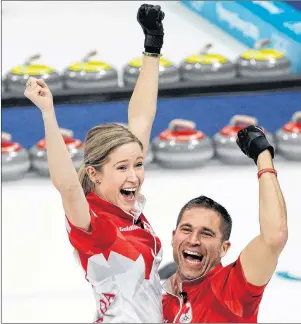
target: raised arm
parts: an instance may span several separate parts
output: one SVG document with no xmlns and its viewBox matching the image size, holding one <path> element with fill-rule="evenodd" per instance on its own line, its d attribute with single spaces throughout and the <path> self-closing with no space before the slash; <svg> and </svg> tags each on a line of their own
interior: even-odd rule
<svg viewBox="0 0 301 324">
<path fill-rule="evenodd" d="M 139 138 L 143 145 L 144 149 L 144 156 L 147 154 L 151 131 L 157 107 L 158 85 L 159 63 L 159 58 L 145 56 L 144 58 L 139 77 L 129 104 L 128 113 L 128 120 L 129 130 Z"/>
<path fill-rule="evenodd" d="M 90 217 L 88 204 L 86 199 L 76 171 L 74 167 L 69 153 L 58 125 L 56 118 L 52 95 L 44 80 L 39 80 L 35 78 L 30 78 L 27 83 L 26 89 L 24 95 L 29 99 L 41 110 L 44 123 L 48 163 L 51 180 L 56 189 L 60 192 L 63 202 L 64 209 L 67 216 L 71 223 L 84 229 L 88 229 L 90 225 Z"/>
<path fill-rule="evenodd" d="M 254 159 L 258 166 L 259 186 L 259 212 L 260 234 L 251 241 L 242 252 L 240 257 L 243 270 L 246 278 L 249 283 L 258 286 L 263 286 L 270 280 L 276 268 L 279 256 L 285 246 L 288 236 L 287 219 L 286 206 L 274 168 L 272 159 L 274 156 L 274 150 L 267 140 L 261 129 L 253 126 L 250 126 L 239 133 L 238 138 L 239 145 L 246 155 Z"/>
<path fill-rule="evenodd" d="M 144 156 L 147 153 L 151 131 L 157 107 L 158 88 L 159 64 L 160 51 L 163 44 L 163 38 L 164 34 L 162 22 L 164 15 L 159 6 L 146 5 L 144 4 L 139 8 L 137 18 L 140 25 L 141 25 L 145 35 L 145 41 L 144 45 L 145 49 L 142 65 L 138 79 L 129 104 L 128 113 L 128 120 L 129 130 L 139 138 L 144 147 Z"/>
</svg>

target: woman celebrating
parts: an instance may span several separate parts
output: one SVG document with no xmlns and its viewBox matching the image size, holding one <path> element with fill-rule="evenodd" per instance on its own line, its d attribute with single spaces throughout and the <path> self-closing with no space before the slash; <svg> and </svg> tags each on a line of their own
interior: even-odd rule
<svg viewBox="0 0 301 324">
<path fill-rule="evenodd" d="M 92 285 L 96 301 L 96 309 L 95 322 L 162 322 L 161 289 L 158 271 L 162 253 L 160 241 L 142 213 L 144 198 L 140 193 L 144 178 L 143 160 L 147 152 L 150 134 L 156 110 L 158 90 L 159 58 L 164 36 L 162 22 L 164 15 L 159 6 L 143 5 L 138 10 L 138 20 L 145 34 L 145 49 L 143 63 L 128 109 L 128 128 L 115 124 L 100 125 L 93 128 L 88 132 L 84 145 L 85 159 L 78 176 L 64 142 L 56 119 L 51 92 L 44 81 L 30 78 L 24 94 L 41 110 L 44 123 L 49 169 L 52 182 L 61 195 L 67 222 L 67 226 L 70 242 L 77 251 L 87 279 Z"/>
</svg>

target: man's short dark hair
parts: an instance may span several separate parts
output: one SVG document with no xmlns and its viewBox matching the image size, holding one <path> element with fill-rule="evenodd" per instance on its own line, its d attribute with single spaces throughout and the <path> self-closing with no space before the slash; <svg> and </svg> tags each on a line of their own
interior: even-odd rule
<svg viewBox="0 0 301 324">
<path fill-rule="evenodd" d="M 182 208 L 178 216 L 176 225 L 178 226 L 185 211 L 194 208 L 202 208 L 212 210 L 218 213 L 221 217 L 221 231 L 223 236 L 223 240 L 229 240 L 232 228 L 232 221 L 231 217 L 227 211 L 224 207 L 213 200 L 212 199 L 202 195 L 187 202 Z"/>
</svg>

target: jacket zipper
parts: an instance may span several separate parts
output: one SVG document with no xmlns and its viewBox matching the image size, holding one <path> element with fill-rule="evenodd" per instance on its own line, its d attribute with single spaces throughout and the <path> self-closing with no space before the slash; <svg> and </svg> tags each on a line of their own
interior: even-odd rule
<svg viewBox="0 0 301 324">
<path fill-rule="evenodd" d="M 179 317 L 182 311 L 183 303 L 183 298 L 181 298 L 176 295 L 173 295 L 179 300 L 180 306 L 179 310 L 174 319 L 173 323 L 176 323 L 176 321 L 178 317 L 178 315 Z M 180 291 L 182 291 L 182 281 L 180 284 Z"/>
</svg>

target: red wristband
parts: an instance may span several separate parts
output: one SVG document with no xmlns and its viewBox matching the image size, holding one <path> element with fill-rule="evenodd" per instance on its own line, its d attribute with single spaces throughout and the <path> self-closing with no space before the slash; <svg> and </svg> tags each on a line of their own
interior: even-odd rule
<svg viewBox="0 0 301 324">
<path fill-rule="evenodd" d="M 275 169 L 271 168 L 267 168 L 265 169 L 260 170 L 257 174 L 258 178 L 259 179 L 263 173 L 274 173 L 277 178 L 277 171 Z"/>
</svg>

